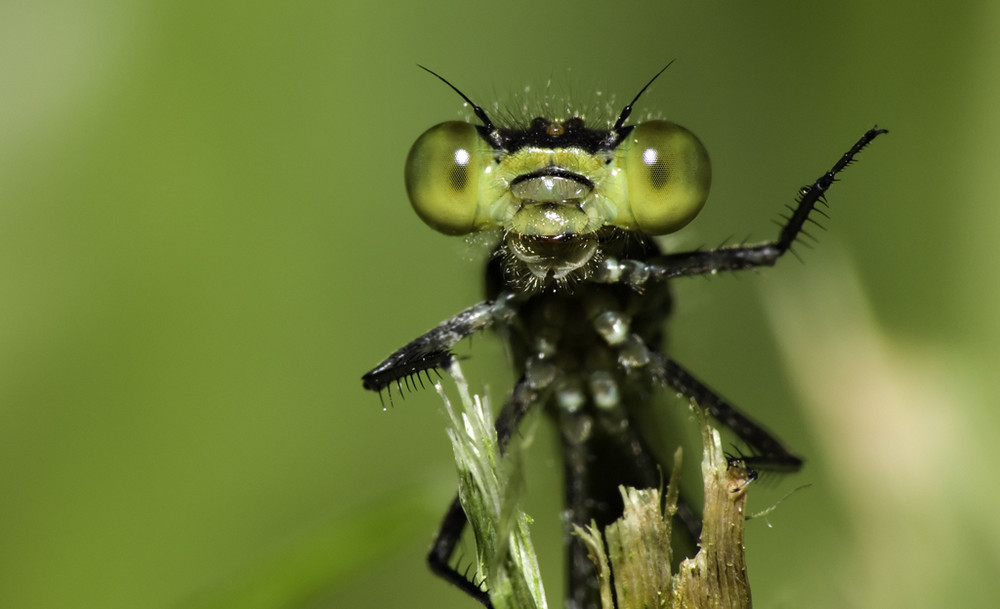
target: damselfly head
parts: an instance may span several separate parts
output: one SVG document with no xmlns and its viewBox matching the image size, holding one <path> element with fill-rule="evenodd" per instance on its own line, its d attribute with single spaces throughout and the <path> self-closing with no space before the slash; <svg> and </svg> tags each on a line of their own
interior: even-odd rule
<svg viewBox="0 0 1000 609">
<path fill-rule="evenodd" d="M 411 204 L 424 222 L 442 233 L 457 235 L 498 228 L 502 235 L 501 247 L 510 273 L 531 279 L 525 282 L 525 290 L 588 276 L 601 257 L 601 243 L 620 230 L 653 236 L 674 232 L 689 223 L 703 207 L 710 189 L 711 169 L 707 151 L 695 135 L 673 122 L 657 120 L 627 125 L 634 103 L 663 70 L 645 85 L 612 124 L 592 128 L 581 116 L 537 117 L 521 128 L 498 127 L 485 110 L 445 79 L 428 70 L 460 95 L 471 107 L 480 125 L 454 120 L 436 125 L 421 135 L 411 149 L 406 162 L 405 181 Z"/>
</svg>

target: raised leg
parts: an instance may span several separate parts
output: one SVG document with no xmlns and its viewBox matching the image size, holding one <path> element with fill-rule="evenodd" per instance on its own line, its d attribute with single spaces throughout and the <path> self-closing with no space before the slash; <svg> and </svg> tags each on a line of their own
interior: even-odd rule
<svg viewBox="0 0 1000 609">
<path fill-rule="evenodd" d="M 791 211 L 776 240 L 752 245 L 741 245 L 658 256 L 644 263 L 636 261 L 607 261 L 605 268 L 593 279 L 609 283 L 623 282 L 638 287 L 649 281 L 663 281 L 676 277 L 709 274 L 772 265 L 789 250 L 803 230 L 805 224 L 818 203 L 825 203 L 825 194 L 836 180 L 836 176 L 850 164 L 858 153 L 886 130 L 874 127 L 868 131 L 825 173 L 812 184 L 801 188 L 796 206 Z"/>
</svg>

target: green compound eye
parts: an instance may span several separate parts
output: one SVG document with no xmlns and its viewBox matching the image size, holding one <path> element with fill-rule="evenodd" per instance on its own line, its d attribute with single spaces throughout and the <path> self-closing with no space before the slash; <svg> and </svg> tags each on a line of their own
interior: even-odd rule
<svg viewBox="0 0 1000 609">
<path fill-rule="evenodd" d="M 452 121 L 436 125 L 421 135 L 413 145 L 408 155 L 405 168 L 405 184 L 413 208 L 425 223 L 443 233 L 455 235 L 469 233 L 476 229 L 475 221 L 480 197 L 479 185 L 484 165 L 490 158 L 489 150 L 473 125 L 464 122 Z"/>
<path fill-rule="evenodd" d="M 639 229 L 649 235 L 666 234 L 680 229 L 692 220 L 705 204 L 710 189 L 711 175 L 710 161 L 706 150 L 697 137 L 685 128 L 667 121 L 649 121 L 636 126 L 628 136 L 624 146 L 624 165 L 627 181 L 629 206 Z"/>
</svg>

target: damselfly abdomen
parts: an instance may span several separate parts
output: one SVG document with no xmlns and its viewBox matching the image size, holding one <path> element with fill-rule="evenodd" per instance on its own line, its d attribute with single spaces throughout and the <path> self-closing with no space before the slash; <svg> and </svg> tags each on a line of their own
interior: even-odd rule
<svg viewBox="0 0 1000 609">
<path fill-rule="evenodd" d="M 593 128 L 580 116 L 532 119 L 527 126 L 503 127 L 443 78 L 472 108 L 481 125 L 454 121 L 432 127 L 415 142 L 406 164 L 406 184 L 411 203 L 424 222 L 447 235 L 495 230 L 499 242 L 487 268 L 487 300 L 461 312 L 402 348 L 363 377 L 364 387 L 376 391 L 400 391 L 431 369 L 446 367 L 453 360 L 452 345 L 474 333 L 491 327 L 507 342 L 520 377 L 503 407 L 496 424 L 500 446 L 505 446 L 529 408 L 544 408 L 560 429 L 565 470 L 569 583 L 568 605 L 575 609 L 599 608 L 597 580 L 583 544 L 569 534 L 573 524 L 605 526 L 622 515 L 618 485 L 649 488 L 661 485 L 663 473 L 635 417 L 659 388 L 668 387 L 697 404 L 749 445 L 752 466 L 797 470 L 803 461 L 760 426 L 708 388 L 661 351 L 663 328 L 671 307 L 667 279 L 772 265 L 791 247 L 817 203 L 856 154 L 885 130 L 871 128 L 820 179 L 803 188 L 776 241 L 664 255 L 652 237 L 679 230 L 696 216 L 708 197 L 711 175 L 708 153 L 694 134 L 673 123 L 657 120 L 626 126 L 632 107 L 655 76 L 612 122 Z M 489 607 L 489 595 L 449 564 L 467 520 L 456 498 L 445 517 L 429 557 L 432 569 Z M 698 520 L 683 508 L 678 514 L 696 534 Z"/>
</svg>

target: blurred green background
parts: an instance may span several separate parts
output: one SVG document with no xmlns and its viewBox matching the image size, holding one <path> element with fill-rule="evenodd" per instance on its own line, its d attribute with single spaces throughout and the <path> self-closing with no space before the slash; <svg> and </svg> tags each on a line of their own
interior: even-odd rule
<svg viewBox="0 0 1000 609">
<path fill-rule="evenodd" d="M 677 60 L 641 101 L 636 116 L 657 112 L 697 132 L 713 157 L 713 194 L 703 215 L 673 242 L 680 248 L 771 237 L 780 209 L 876 122 L 892 131 L 866 151 L 831 193 L 831 218 L 818 246 L 759 274 L 680 282 L 671 343 L 675 357 L 769 426 L 810 459 L 802 474 L 761 485 L 750 501 L 761 510 L 797 484 L 812 483 L 763 520 L 750 522 L 747 541 L 753 594 L 761 607 L 897 607 L 984 606 L 997 598 L 1000 539 L 991 448 L 998 426 L 1000 309 L 995 243 L 1000 221 L 994 175 L 1000 156 L 1000 5 L 994 3 L 612 2 L 145 2 L 5 0 L 0 15 L 0 607 L 471 607 L 473 603 L 429 574 L 422 559 L 453 489 L 454 475 L 438 399 L 426 391 L 384 412 L 377 397 L 361 390 L 360 375 L 405 341 L 480 298 L 480 271 L 462 240 L 436 235 L 411 213 L 402 184 L 402 163 L 412 141 L 428 126 L 460 116 L 460 99 L 414 64 L 430 65 L 483 105 L 547 85 L 585 101 L 597 90 L 624 102 L 669 59 Z M 546 431 L 529 454 L 528 496 L 552 606 L 561 605 L 558 458 Z M 498 401 L 508 380 L 500 371 L 487 382 Z M 480 339 L 468 353 L 490 352 L 491 339 Z"/>
</svg>

